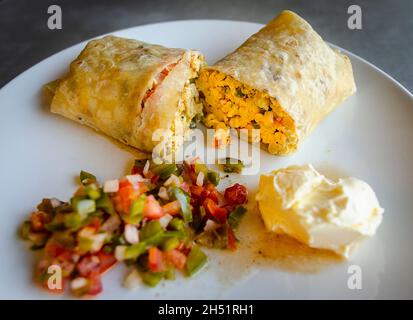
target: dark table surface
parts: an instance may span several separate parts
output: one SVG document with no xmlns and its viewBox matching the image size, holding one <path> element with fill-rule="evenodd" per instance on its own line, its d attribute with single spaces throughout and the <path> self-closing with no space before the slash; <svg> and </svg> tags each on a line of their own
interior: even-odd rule
<svg viewBox="0 0 413 320">
<path fill-rule="evenodd" d="M 118 1 L 76 0 L 67 1 L 49 0 L 0 0 L 0 88 L 26 69 L 52 54 L 81 41 L 116 30 L 139 25 L 166 21 L 188 19 L 222 19 L 248 21 L 265 23 L 282 10 L 287 9 L 293 10 L 308 20 L 323 38 L 356 54 L 371 62 L 392 76 L 412 92 L 413 88 L 413 64 L 411 60 L 413 56 L 413 0 L 344 0 L 340 1 L 322 0 L 177 0 L 122 0 Z M 62 9 L 62 30 L 50 30 L 47 26 L 47 8 L 53 4 L 58 4 Z M 362 10 L 362 30 L 350 30 L 347 25 L 348 14 L 346 9 L 353 4 L 359 5 Z"/>
</svg>

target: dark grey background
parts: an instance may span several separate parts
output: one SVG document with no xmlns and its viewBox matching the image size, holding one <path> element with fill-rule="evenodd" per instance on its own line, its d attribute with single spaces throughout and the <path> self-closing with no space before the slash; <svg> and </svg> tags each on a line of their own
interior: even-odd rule
<svg viewBox="0 0 413 320">
<path fill-rule="evenodd" d="M 79 42 L 98 35 L 119 29 L 156 22 L 185 19 L 229 19 L 265 23 L 283 9 L 290 9 L 303 16 L 327 40 L 363 57 L 394 77 L 413 92 L 413 17 L 413 0 L 407 0 L 288 0 L 149 0 L 145 1 L 131 0 L 110 1 L 82 0 L 61 1 L 55 0 L 0 0 L 0 87 L 31 66 L 52 54 Z M 52 4 L 57 4 L 61 6 L 63 14 L 63 30 L 49 30 L 47 26 L 47 7 Z M 347 27 L 347 8 L 352 4 L 361 5 L 363 16 L 363 29 L 351 31 Z"/>
</svg>

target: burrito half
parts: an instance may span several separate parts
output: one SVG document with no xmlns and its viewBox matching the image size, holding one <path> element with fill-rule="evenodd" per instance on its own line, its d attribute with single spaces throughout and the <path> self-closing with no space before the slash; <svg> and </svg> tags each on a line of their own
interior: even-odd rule
<svg viewBox="0 0 413 320">
<path fill-rule="evenodd" d="M 199 100 L 198 92 L 194 83 L 200 68 L 204 63 L 204 58 L 199 52 L 190 50 L 166 48 L 162 46 L 145 43 L 140 41 L 112 36 L 107 36 L 100 39 L 90 41 L 77 58 L 71 63 L 69 72 L 65 78 L 59 81 L 51 105 L 51 111 L 96 129 L 126 144 L 149 152 L 164 139 L 171 147 L 173 152 L 181 145 L 183 136 L 188 133 L 192 121 L 196 120 L 202 113 L 202 104 Z M 159 134 L 154 132 L 159 129 L 165 131 Z M 154 134 L 162 138 L 153 137 Z"/>
<path fill-rule="evenodd" d="M 356 90 L 350 61 L 348 57 L 329 47 L 307 22 L 291 11 L 284 11 L 257 33 L 252 36 L 237 49 L 215 64 L 202 70 L 197 81 L 197 86 L 203 101 L 206 114 L 204 121 L 207 127 L 218 129 L 236 128 L 259 129 L 261 142 L 268 147 L 268 151 L 273 154 L 286 154 L 296 150 L 299 144 L 317 125 L 332 110 Z"/>
</svg>

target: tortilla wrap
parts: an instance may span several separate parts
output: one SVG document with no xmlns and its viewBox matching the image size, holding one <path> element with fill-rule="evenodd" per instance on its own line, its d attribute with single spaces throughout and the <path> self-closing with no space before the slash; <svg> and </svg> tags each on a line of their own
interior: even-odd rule
<svg viewBox="0 0 413 320">
<path fill-rule="evenodd" d="M 202 113 L 202 105 L 198 100 L 198 93 L 192 80 L 197 77 L 199 69 L 204 62 L 203 56 L 198 51 L 168 48 L 139 41 L 112 36 L 107 36 L 100 39 L 90 41 L 81 53 L 71 64 L 68 75 L 60 80 L 51 103 L 51 111 L 93 128 L 126 144 L 144 151 L 150 152 L 160 142 L 153 139 L 154 132 L 158 129 L 169 130 L 172 134 L 167 138 L 173 142 L 173 149 L 178 148 L 182 141 L 175 141 L 173 135 L 188 132 L 190 123 L 198 114 Z"/>
<path fill-rule="evenodd" d="M 351 63 L 348 57 L 328 45 L 313 29 L 306 21 L 291 11 L 284 11 L 234 51 L 212 66 L 203 69 L 197 81 L 197 85 L 202 97 L 206 114 L 205 123 L 208 127 L 219 128 L 261 128 L 261 141 L 267 146 L 270 153 L 277 154 L 286 154 L 296 150 L 301 141 L 310 134 L 319 123 L 323 119 L 338 105 L 356 91 Z"/>
</svg>

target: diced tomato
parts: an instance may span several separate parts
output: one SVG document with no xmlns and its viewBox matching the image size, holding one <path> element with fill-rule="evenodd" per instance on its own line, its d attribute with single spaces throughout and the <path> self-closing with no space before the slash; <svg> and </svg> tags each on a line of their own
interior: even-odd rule
<svg viewBox="0 0 413 320">
<path fill-rule="evenodd" d="M 148 191 L 149 191 L 149 189 L 147 185 L 144 182 L 140 181 L 133 185 L 135 191 L 134 198 L 134 199 L 138 197 L 140 195 Z"/>
<path fill-rule="evenodd" d="M 89 278 L 89 289 L 87 293 L 87 295 L 96 295 L 102 292 L 103 287 L 102 286 L 101 277 L 99 273 L 92 273 Z"/>
<path fill-rule="evenodd" d="M 210 191 L 208 195 L 206 196 L 211 199 L 216 203 L 218 204 L 219 202 L 219 194 L 217 190 L 215 189 L 211 191 Z"/>
<path fill-rule="evenodd" d="M 232 186 L 225 189 L 224 196 L 227 203 L 231 205 L 240 205 L 246 203 L 248 194 L 247 191 L 246 187 L 237 183 Z"/>
<path fill-rule="evenodd" d="M 227 235 L 228 241 L 228 249 L 232 250 L 233 251 L 237 249 L 237 243 L 235 235 L 233 230 L 232 230 L 229 226 Z"/>
<path fill-rule="evenodd" d="M 94 255 L 87 255 L 83 257 L 82 257 L 80 261 L 77 263 L 76 267 L 78 271 L 81 276 L 87 277 L 93 272 L 99 272 L 101 267 L 100 266 L 100 258 Z"/>
<path fill-rule="evenodd" d="M 190 189 L 191 194 L 197 197 L 201 197 L 202 193 L 204 190 L 205 189 L 201 186 L 196 185 L 192 185 L 191 184 Z"/>
<path fill-rule="evenodd" d="M 209 192 L 216 191 L 216 189 L 215 185 L 211 184 L 213 183 L 208 183 L 205 185 L 205 189 L 209 191 Z"/>
<path fill-rule="evenodd" d="M 123 179 L 119 181 L 119 189 L 114 198 L 116 210 L 125 213 L 129 213 L 129 209 L 132 201 L 133 200 L 137 198 L 137 193 L 133 186 L 128 180 L 124 179 Z"/>
<path fill-rule="evenodd" d="M 30 217 L 31 223 L 31 227 L 33 230 L 34 231 L 41 231 L 45 230 L 44 227 L 47 222 L 50 222 L 47 220 L 50 220 L 48 216 L 45 212 L 39 211 L 35 212 L 33 212 Z"/>
<path fill-rule="evenodd" d="M 153 272 L 161 272 L 165 271 L 165 265 L 163 257 L 162 251 L 155 247 L 150 247 L 148 251 L 148 259 L 149 269 Z"/>
<path fill-rule="evenodd" d="M 133 166 L 131 172 L 132 175 L 138 174 L 143 175 L 143 167 L 141 166 Z"/>
<path fill-rule="evenodd" d="M 152 194 L 146 197 L 146 199 L 143 211 L 144 216 L 150 219 L 156 219 L 161 218 L 164 214 L 162 208 L 159 203 Z"/>
<path fill-rule="evenodd" d="M 151 178 L 151 183 L 156 184 L 160 178 L 160 176 L 156 174 L 154 174 Z"/>
<path fill-rule="evenodd" d="M 132 185 L 130 181 L 126 179 L 121 179 L 119 182 L 119 189 L 122 189 L 127 187 L 131 187 Z"/>
<path fill-rule="evenodd" d="M 65 248 L 50 241 L 48 241 L 45 246 L 44 251 L 45 257 L 51 258 L 55 258 L 64 253 L 66 250 Z"/>
<path fill-rule="evenodd" d="M 102 250 L 98 252 L 97 255 L 100 260 L 100 264 L 99 273 L 101 273 L 101 274 L 105 272 L 114 265 L 117 261 L 113 254 L 104 252 L 103 250 Z"/>
<path fill-rule="evenodd" d="M 179 213 L 180 211 L 180 204 L 178 200 L 177 200 L 170 202 L 162 206 L 163 213 L 166 214 L 175 215 Z"/>
<path fill-rule="evenodd" d="M 93 228 L 95 231 L 99 230 L 99 229 L 101 225 L 100 219 L 97 217 L 93 217 L 90 222 L 88 226 L 89 227 Z"/>
<path fill-rule="evenodd" d="M 176 249 L 175 249 L 168 251 L 164 252 L 165 259 L 175 267 L 178 269 L 182 269 L 185 267 L 186 261 L 186 255 L 178 250 Z"/>
<path fill-rule="evenodd" d="M 208 198 L 204 201 L 203 205 L 207 212 L 213 216 L 218 222 L 223 223 L 227 220 L 227 210 L 224 208 L 219 207 L 212 199 Z"/>
<path fill-rule="evenodd" d="M 191 249 L 191 246 L 186 244 L 184 243 L 186 242 L 181 242 L 177 248 L 175 249 L 182 253 L 186 256 L 190 253 Z"/>
</svg>

